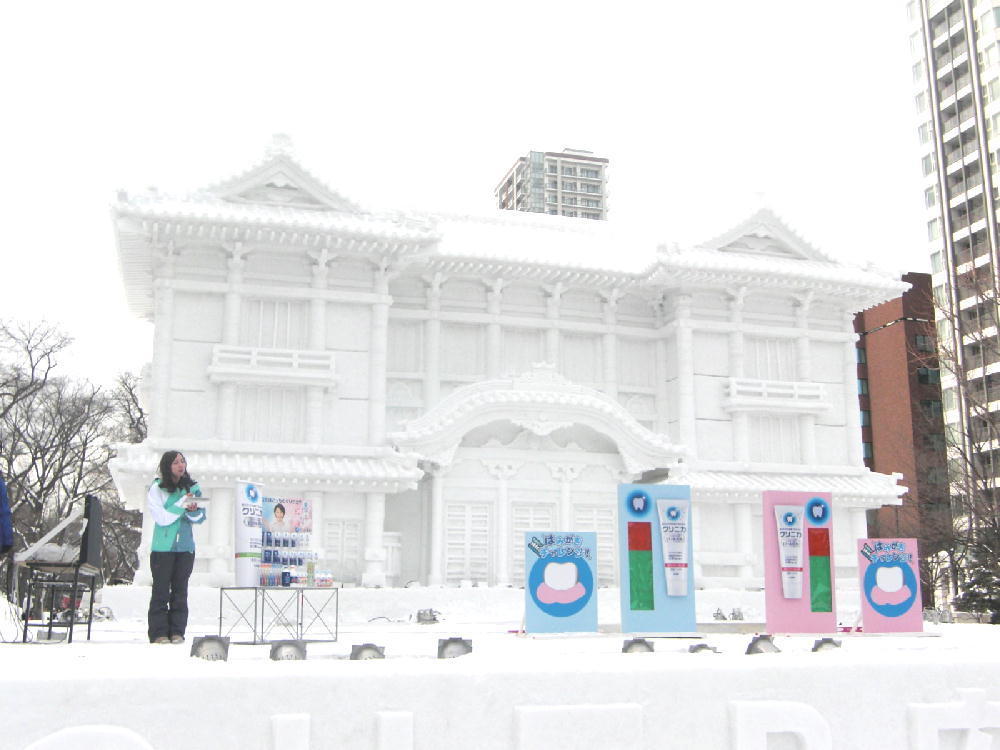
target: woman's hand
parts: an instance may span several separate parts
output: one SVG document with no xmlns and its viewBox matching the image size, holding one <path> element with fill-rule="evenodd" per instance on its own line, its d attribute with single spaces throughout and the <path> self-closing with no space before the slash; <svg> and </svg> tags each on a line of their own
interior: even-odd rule
<svg viewBox="0 0 1000 750">
<path fill-rule="evenodd" d="M 197 510 L 198 507 L 197 500 L 194 496 L 188 493 L 186 497 L 185 507 L 188 511 L 192 511 Z"/>
</svg>

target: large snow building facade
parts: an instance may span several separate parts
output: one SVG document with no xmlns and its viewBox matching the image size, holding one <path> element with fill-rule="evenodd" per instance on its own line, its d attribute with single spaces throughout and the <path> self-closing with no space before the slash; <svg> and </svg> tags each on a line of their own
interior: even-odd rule
<svg viewBox="0 0 1000 750">
<path fill-rule="evenodd" d="M 453 584 L 520 584 L 523 530 L 592 530 L 598 533 L 601 583 L 616 582 L 615 485 L 649 475 L 692 486 L 696 579 L 700 585 L 761 586 L 761 492 L 772 488 L 834 492 L 837 573 L 851 580 L 855 571 L 853 539 L 866 535 L 866 510 L 899 501 L 895 477 L 870 472 L 861 457 L 853 313 L 901 293 L 903 285 L 883 275 L 841 265 L 815 251 L 767 209 L 696 249 L 651 249 L 643 270 L 613 270 L 624 243 L 635 242 L 611 224 L 504 212 L 488 217 L 369 213 L 319 182 L 281 147 L 243 174 L 189 197 L 120 194 L 113 213 L 129 308 L 155 324 L 154 356 L 142 379 L 151 432 L 142 444 L 121 446 L 112 470 L 125 502 L 140 509 L 162 450 L 181 449 L 212 502 L 209 521 L 199 532 L 195 580 L 220 585 L 232 583 L 234 488 L 238 479 L 260 482 L 268 495 L 312 499 L 315 510 L 313 546 L 338 579 L 366 585 Z M 138 580 L 144 580 L 151 520 L 145 519 Z M 601 257 L 591 268 L 564 260 Z"/>
</svg>

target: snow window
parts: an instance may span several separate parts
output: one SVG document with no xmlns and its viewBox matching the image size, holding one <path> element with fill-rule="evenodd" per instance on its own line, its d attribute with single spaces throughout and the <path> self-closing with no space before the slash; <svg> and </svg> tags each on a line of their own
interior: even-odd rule
<svg viewBox="0 0 1000 750">
<path fill-rule="evenodd" d="M 305 440 L 304 430 L 306 416 L 304 388 L 295 387 L 241 385 L 237 388 L 235 439 L 240 441 L 259 442 L 282 442 L 299 443 Z"/>
<path fill-rule="evenodd" d="M 323 537 L 325 558 L 324 563 L 337 581 L 359 583 L 362 571 L 361 550 L 361 521 L 348 519 L 331 519 L 324 522 Z"/>
<path fill-rule="evenodd" d="M 546 361 L 544 332 L 540 329 L 512 328 L 505 328 L 503 332 L 503 348 L 502 352 L 503 374 L 510 375 L 516 375 L 530 370 L 533 364 Z"/>
<path fill-rule="evenodd" d="M 448 583 L 457 584 L 466 581 L 481 583 L 491 583 L 492 564 L 491 555 L 492 507 L 484 503 L 460 503 L 448 502 L 445 511 L 445 578 Z"/>
<path fill-rule="evenodd" d="M 441 341 L 448 343 L 440 348 L 440 370 L 442 378 L 454 377 L 461 378 L 479 378 L 486 375 L 485 331 L 481 326 L 473 325 L 443 323 L 441 327 Z"/>
<path fill-rule="evenodd" d="M 751 415 L 749 420 L 750 432 L 750 456 L 752 461 L 766 463 L 801 463 L 799 424 L 798 417 L 791 416 Z"/>
<path fill-rule="evenodd" d="M 795 343 L 789 339 L 779 339 L 747 337 L 745 343 L 745 372 L 747 377 L 765 380 L 778 380 L 789 381 L 796 380 L 795 353 Z"/>
<path fill-rule="evenodd" d="M 389 373 L 421 373 L 423 368 L 423 322 L 390 320 L 388 329 L 387 364 Z"/>
<path fill-rule="evenodd" d="M 621 338 L 618 342 L 618 385 L 625 388 L 634 387 L 649 389 L 655 388 L 656 360 L 654 342 L 648 340 Z"/>
<path fill-rule="evenodd" d="M 306 348 L 308 337 L 308 310 L 305 302 L 268 299 L 250 299 L 243 302 L 241 320 L 240 343 L 245 346 L 282 349 L 299 349 Z"/>
<path fill-rule="evenodd" d="M 559 355 L 559 372 L 572 381 L 598 389 L 602 380 L 602 350 L 600 338 L 596 335 L 563 333 L 560 338 Z"/>
</svg>

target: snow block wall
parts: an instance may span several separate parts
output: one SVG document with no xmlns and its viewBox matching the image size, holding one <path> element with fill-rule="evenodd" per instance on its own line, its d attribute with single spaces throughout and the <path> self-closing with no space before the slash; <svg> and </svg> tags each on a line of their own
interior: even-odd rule
<svg viewBox="0 0 1000 750">
<path fill-rule="evenodd" d="M 4 747 L 31 750 L 78 746 L 120 750 L 166 750 L 179 747 L 254 750 L 470 750 L 539 750 L 560 747 L 588 750 L 755 750 L 794 746 L 804 750 L 850 750 L 869 746 L 875 737 L 881 747 L 937 750 L 964 731 L 968 747 L 988 747 L 1000 728 L 1000 690 L 995 679 L 1000 665 L 995 655 L 951 664 L 909 655 L 907 664 L 893 657 L 864 664 L 842 652 L 793 655 L 602 654 L 559 666 L 544 657 L 531 667 L 504 669 L 487 674 L 477 653 L 456 659 L 346 661 L 327 659 L 274 663 L 203 662 L 173 650 L 177 658 L 163 672 L 105 677 L 75 674 L 59 679 L 0 677 L 5 718 Z M 880 685 L 877 702 L 862 686 Z"/>
</svg>

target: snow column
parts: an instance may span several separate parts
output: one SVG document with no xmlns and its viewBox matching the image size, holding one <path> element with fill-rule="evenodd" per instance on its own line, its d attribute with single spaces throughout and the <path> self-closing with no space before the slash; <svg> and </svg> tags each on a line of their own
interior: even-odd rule
<svg viewBox="0 0 1000 750">
<path fill-rule="evenodd" d="M 426 292 L 428 317 L 425 324 L 424 363 L 425 375 L 423 393 L 425 411 L 433 407 L 440 398 L 440 341 L 441 327 L 440 310 L 441 288 L 444 278 L 442 274 L 437 273 L 428 280 L 428 287 Z"/>
<path fill-rule="evenodd" d="M 655 426 L 656 431 L 665 435 L 669 430 L 669 395 L 667 383 L 668 371 L 668 350 L 663 330 L 664 322 L 664 312 L 662 298 L 655 306 L 657 337 L 655 341 L 656 373 L 656 389 L 655 400 L 657 416 Z"/>
<path fill-rule="evenodd" d="M 679 432 L 681 442 L 691 455 L 697 455 L 693 335 L 691 316 L 691 297 L 687 295 L 680 295 L 676 298 L 675 309 L 678 380 L 678 400 Z"/>
<path fill-rule="evenodd" d="M 304 491 L 304 497 L 311 502 L 313 511 L 312 522 L 311 550 L 315 553 L 317 560 L 322 561 L 326 559 L 325 545 L 326 541 L 325 528 L 325 521 L 324 492 L 316 490 Z M 324 563 L 319 563 L 316 567 L 325 567 Z"/>
<path fill-rule="evenodd" d="M 369 444 L 373 446 L 382 446 L 385 440 L 386 385 L 388 312 L 391 301 L 388 288 L 389 269 L 384 266 L 376 270 L 374 291 L 376 296 L 373 306 L 370 345 L 369 376 Z M 385 554 L 383 541 L 385 518 L 385 494 L 369 492 L 366 497 L 365 546 L 365 567 L 362 577 L 362 584 L 368 586 L 383 586 L 385 582 Z"/>
<path fill-rule="evenodd" d="M 233 558 L 232 515 L 234 511 L 235 490 L 231 487 L 212 488 L 212 505 L 208 513 L 208 527 L 212 548 L 212 558 L 210 562 L 210 575 L 213 585 L 232 585 L 232 570 L 230 562 Z M 238 346 L 241 321 L 241 291 L 245 261 L 242 243 L 237 242 L 229 249 L 227 286 L 224 301 L 222 345 Z M 235 440 L 236 383 L 232 382 L 221 382 L 218 393 L 217 434 L 223 440 Z"/>
<path fill-rule="evenodd" d="M 154 282 L 155 308 L 155 326 L 152 370 L 154 385 L 150 424 L 150 432 L 155 435 L 167 434 L 170 365 L 173 331 L 174 293 L 173 287 L 174 251 L 172 242 L 162 256 L 161 275 Z M 153 525 L 152 515 L 144 513 L 140 547 L 137 551 L 139 564 L 135 577 L 135 583 L 151 583 L 148 562 Z M 150 467 L 151 474 L 156 467 Z"/>
<path fill-rule="evenodd" d="M 605 327 L 605 332 L 603 336 L 604 392 L 616 402 L 618 401 L 617 366 L 618 368 L 617 343 L 615 330 L 616 322 L 616 310 L 620 293 L 618 289 L 613 289 L 603 297 L 603 320 Z"/>
<path fill-rule="evenodd" d="M 733 507 L 735 526 L 737 550 L 740 556 L 739 575 L 742 579 L 741 583 L 745 587 L 749 586 L 754 573 L 753 568 L 753 532 L 754 528 L 752 502 L 741 501 L 736 503 Z"/>
<path fill-rule="evenodd" d="M 730 374 L 732 378 L 742 378 L 745 374 L 745 346 L 743 326 L 743 309 L 746 293 L 746 287 L 741 287 L 730 294 L 729 309 L 731 330 L 729 340 Z M 732 411 L 734 443 L 734 457 L 736 461 L 745 462 L 750 461 L 749 415 L 746 411 Z"/>
<path fill-rule="evenodd" d="M 431 481 L 431 516 L 429 548 L 428 585 L 443 585 L 443 549 L 444 523 L 443 480 L 446 473 L 446 468 L 433 464 L 427 471 Z"/>
<path fill-rule="evenodd" d="M 228 261 L 228 275 L 224 311 L 222 343 L 229 346 L 238 345 L 241 319 L 241 288 L 245 263 L 243 256 L 242 243 L 237 242 L 230 250 L 230 257 Z M 235 435 L 236 385 L 233 381 L 219 384 L 219 406 L 217 426 L 217 435 L 224 440 L 233 440 Z"/>
<path fill-rule="evenodd" d="M 736 550 L 739 556 L 739 575 L 744 586 L 748 585 L 753 574 L 753 553 L 752 546 L 753 532 L 752 521 L 753 503 L 760 501 L 746 500 L 741 494 L 736 496 L 735 502 L 730 506 L 735 533 Z M 741 378 L 745 376 L 745 339 L 743 314 L 747 291 L 745 286 L 730 291 L 728 300 L 729 304 L 730 333 L 729 338 L 729 372 L 731 379 Z M 743 410 L 731 411 L 733 426 L 733 457 L 737 462 L 750 462 L 750 436 L 749 413 Z"/>
<path fill-rule="evenodd" d="M 155 377 L 155 394 L 151 424 L 151 432 L 156 435 L 165 435 L 168 431 L 167 421 L 169 394 L 171 355 L 173 335 L 174 291 L 173 284 L 175 252 L 171 242 L 162 258 L 162 273 L 154 282 L 156 312 L 155 316 L 156 324 L 153 356 Z"/>
<path fill-rule="evenodd" d="M 796 300 L 795 305 L 796 324 L 798 329 L 798 336 L 796 340 L 797 366 L 797 377 L 799 381 L 812 382 L 811 363 L 811 344 L 808 328 L 808 314 L 813 294 L 809 293 Z M 799 415 L 799 424 L 801 455 L 802 462 L 808 465 L 815 465 L 817 461 L 816 430 L 816 415 L 811 413 Z"/>
<path fill-rule="evenodd" d="M 548 326 L 546 330 L 546 360 L 559 372 L 559 352 L 560 332 L 558 327 L 559 307 L 563 287 L 561 283 L 543 287 L 546 294 L 546 317 L 548 321 Z"/>
<path fill-rule="evenodd" d="M 327 288 L 329 272 L 329 263 L 334 257 L 325 250 L 313 257 L 315 264 L 312 269 L 312 278 L 313 296 L 310 302 L 310 322 L 308 336 L 308 347 L 315 351 L 323 351 L 327 349 L 326 334 L 326 322 L 327 308 L 325 294 Z M 306 440 L 313 445 L 324 443 L 325 403 L 325 396 L 328 391 L 322 386 L 309 385 L 306 391 L 307 405 Z M 325 559 L 324 515 L 323 499 L 324 495 L 322 491 L 311 490 L 304 493 L 305 498 L 311 502 L 313 515 L 312 519 L 313 527 L 311 542 L 312 549 L 320 560 Z"/>
<path fill-rule="evenodd" d="M 497 522 L 496 537 L 498 541 L 497 548 L 496 585 L 503 586 L 510 586 L 510 575 L 511 551 L 510 508 L 508 482 L 523 464 L 504 461 L 484 461 L 483 465 L 492 477 L 497 480 Z"/>
<path fill-rule="evenodd" d="M 229 560 L 233 559 L 232 537 L 235 489 L 230 481 L 229 486 L 215 487 L 211 489 L 211 504 L 207 512 L 211 545 L 210 576 L 213 586 L 233 586 L 233 572 L 230 567 Z"/>
<path fill-rule="evenodd" d="M 488 302 L 487 309 L 489 320 L 487 327 L 487 378 L 492 379 L 500 378 L 501 373 L 502 333 L 500 321 L 502 293 L 504 284 L 503 279 L 496 279 L 487 295 Z"/>
<path fill-rule="evenodd" d="M 310 317 L 308 335 L 308 347 L 314 351 L 323 351 L 326 347 L 326 302 L 323 294 L 326 288 L 328 275 L 328 255 L 324 253 L 314 257 L 315 263 L 312 269 L 312 278 L 313 296 L 310 301 Z M 324 386 L 310 385 L 306 389 L 306 418 L 305 433 L 307 442 L 315 445 L 323 442 L 324 405 Z"/>
<path fill-rule="evenodd" d="M 860 407 L 857 395 L 857 359 L 856 334 L 850 333 L 844 344 L 844 389 L 845 421 L 846 425 L 845 434 L 848 444 L 847 448 L 849 465 L 863 467 L 860 413 Z M 854 320 L 854 313 L 845 311 L 845 318 L 846 324 L 853 328 Z"/>
</svg>

